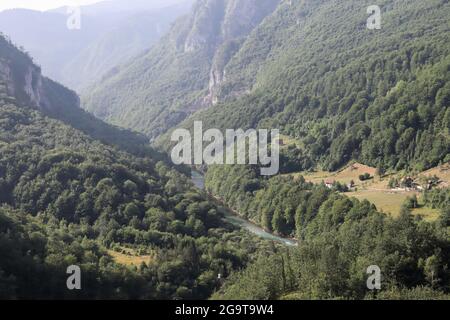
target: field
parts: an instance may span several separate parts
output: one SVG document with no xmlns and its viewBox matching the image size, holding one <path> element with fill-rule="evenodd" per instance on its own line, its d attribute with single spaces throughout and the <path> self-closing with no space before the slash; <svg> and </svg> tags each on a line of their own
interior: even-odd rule
<svg viewBox="0 0 450 320">
<path fill-rule="evenodd" d="M 346 194 L 349 196 L 354 197 L 360 200 L 364 200 L 365 199 L 377 206 L 378 210 L 388 213 L 394 216 L 398 216 L 400 214 L 401 208 L 403 204 L 407 198 L 412 196 L 415 194 L 418 198 L 420 203 L 421 198 L 419 193 L 413 191 L 409 192 L 394 192 L 378 190 L 362 190 L 360 191 L 353 192 Z M 439 217 L 439 210 L 423 207 L 413 210 L 413 214 L 423 216 L 425 220 L 432 221 Z"/>
<path fill-rule="evenodd" d="M 376 169 L 359 163 L 355 163 L 350 165 L 339 171 L 332 173 L 325 171 L 321 171 L 310 173 L 302 173 L 296 174 L 297 176 L 302 175 L 304 176 L 306 180 L 315 183 L 320 183 L 323 181 L 332 180 L 347 184 L 353 180 L 357 187 L 364 187 L 368 182 L 362 184 L 359 180 L 359 176 L 368 173 L 372 176 L 375 176 Z"/>
<path fill-rule="evenodd" d="M 114 261 L 117 263 L 128 266 L 133 266 L 138 267 L 143 263 L 147 264 L 148 265 L 154 261 L 154 256 L 150 255 L 137 255 L 133 250 L 129 249 L 123 249 L 122 252 L 117 252 L 112 250 L 108 250 L 108 254 L 113 257 Z"/>
<path fill-rule="evenodd" d="M 346 193 L 347 196 L 356 198 L 360 200 L 366 199 L 377 206 L 378 210 L 396 216 L 400 213 L 403 204 L 407 198 L 416 195 L 421 203 L 421 193 L 416 191 L 400 190 L 391 190 L 388 186 L 390 178 L 401 175 L 399 174 L 386 176 L 382 178 L 376 174 L 376 169 L 359 163 L 352 163 L 341 170 L 336 172 L 330 172 L 322 171 L 298 173 L 294 174 L 295 177 L 303 176 L 308 182 L 319 183 L 323 182 L 327 183 L 339 182 L 348 185 L 352 180 L 355 184 L 351 192 Z M 450 165 L 448 164 L 431 169 L 419 174 L 419 176 L 438 176 L 442 181 L 439 187 L 448 187 L 450 179 Z M 439 211 L 431 208 L 423 207 L 413 210 L 413 214 L 420 215 L 426 220 L 432 221 L 439 217 Z M 363 182 L 359 180 L 359 176 L 368 173 L 374 178 Z"/>
</svg>

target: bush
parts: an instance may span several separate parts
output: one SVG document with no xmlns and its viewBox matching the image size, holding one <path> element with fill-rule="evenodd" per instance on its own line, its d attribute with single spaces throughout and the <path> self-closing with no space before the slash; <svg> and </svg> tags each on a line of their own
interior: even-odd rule
<svg viewBox="0 0 450 320">
<path fill-rule="evenodd" d="M 359 176 L 359 180 L 361 181 L 365 181 L 369 180 L 373 178 L 369 173 L 365 173 L 365 174 Z"/>
</svg>

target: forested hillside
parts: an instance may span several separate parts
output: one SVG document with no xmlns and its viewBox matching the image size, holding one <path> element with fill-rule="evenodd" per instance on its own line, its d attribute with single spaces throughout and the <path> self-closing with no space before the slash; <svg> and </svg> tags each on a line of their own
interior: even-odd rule
<svg viewBox="0 0 450 320">
<path fill-rule="evenodd" d="M 450 6 L 448 1 L 385 1 L 381 3 L 383 21 L 381 30 L 367 30 L 365 24 L 368 1 L 286 1 L 253 32 L 225 68 L 226 78 L 219 91 L 219 103 L 182 124 L 189 128 L 194 120 L 203 120 L 206 127 L 224 128 L 280 128 L 283 134 L 295 139 L 295 144 L 288 147 L 293 170 L 305 170 L 320 167 L 326 170 L 336 170 L 353 159 L 379 168 L 379 172 L 402 170 L 423 170 L 450 160 L 450 100 L 449 83 L 450 65 L 449 26 Z M 241 166 L 212 166 L 207 169 L 205 188 L 243 216 L 280 235 L 297 237 L 300 248 L 262 257 L 245 270 L 233 276 L 213 298 L 268 299 L 272 298 L 295 299 L 377 298 L 382 299 L 448 299 L 449 283 L 448 262 L 450 258 L 448 188 L 423 192 L 426 203 L 441 210 L 438 221 L 430 223 L 412 215 L 406 202 L 397 219 L 380 212 L 370 203 L 345 196 L 347 186 L 335 182 L 331 185 L 307 183 L 302 177 L 278 176 L 267 179 L 259 176 L 257 168 Z M 369 265 L 378 265 L 383 272 L 383 289 L 376 293 L 368 292 L 364 280 Z"/>
<path fill-rule="evenodd" d="M 41 77 L 36 66 L 30 63 L 30 58 L 4 39 L 0 39 L 0 162 L 0 299 L 121 298 L 171 299 L 176 298 L 208 298 L 218 285 L 217 274 L 228 275 L 232 270 L 242 268 L 251 258 L 256 246 L 254 240 L 222 221 L 222 215 L 218 208 L 194 189 L 188 178 L 158 159 L 151 150 L 144 151 L 142 157 L 121 150 L 121 146 L 106 145 L 90 135 L 87 128 L 85 133 L 46 115 L 47 110 L 51 114 L 68 112 L 79 122 L 87 116 L 75 106 L 60 105 L 49 96 L 69 94 L 69 91 L 56 84 L 51 88 L 36 86 L 33 92 L 22 88 L 22 70 L 31 70 L 37 83 L 50 81 Z M 82 271 L 82 290 L 73 292 L 66 288 L 67 268 L 71 265 L 79 265 Z M 115 260 L 113 252 L 125 252 L 132 251 L 138 256 L 153 257 L 134 267 L 126 266 Z M 119 139 L 123 137 L 122 132 L 105 124 L 111 135 Z M 142 148 L 134 138 L 124 142 Z M 47 103 L 39 105 L 37 96 Z"/>
<path fill-rule="evenodd" d="M 371 1 L 328 1 L 321 1 L 286 1 L 249 36 L 245 43 L 225 67 L 226 80 L 220 87 L 219 100 L 224 101 L 200 113 L 182 126 L 190 127 L 192 120 L 204 120 L 206 127 L 223 128 L 278 128 L 285 134 L 298 140 L 301 150 L 298 162 L 306 169 L 318 166 L 328 170 L 336 170 L 352 159 L 383 169 L 425 169 L 449 160 L 450 148 L 450 96 L 449 85 L 450 65 L 449 26 L 450 5 L 448 1 L 385 1 L 381 2 L 383 24 L 381 30 L 368 30 L 365 24 L 367 16 L 365 10 Z"/>
<path fill-rule="evenodd" d="M 377 173 L 378 184 L 390 184 L 388 192 L 408 180 L 412 189 L 413 174 L 450 161 L 450 4 L 449 0 L 381 0 L 382 24 L 380 31 L 366 28 L 368 0 L 198 0 L 189 15 L 176 21 L 170 32 L 152 49 L 115 68 L 83 98 L 83 107 L 113 124 L 107 124 L 81 109 L 77 94 L 44 76 L 29 56 L 0 35 L 0 298 L 240 299 L 450 299 L 450 192 L 447 182 L 432 174 L 422 177 L 420 201 L 435 212 L 437 218 L 426 220 L 410 211 L 418 205 L 418 189 L 408 198 L 397 217 L 383 212 L 371 202 L 350 197 Z M 261 176 L 259 166 L 223 165 L 204 166 L 206 192 L 195 189 L 185 174 L 187 167 L 173 167 L 164 155 L 145 145 L 151 140 L 164 149 L 170 148 L 169 133 L 177 127 L 192 128 L 193 120 L 203 120 L 203 128 L 281 129 L 282 139 L 277 141 L 282 151 L 280 174 L 272 177 Z M 318 183 L 307 182 L 300 171 L 337 170 L 353 160 L 361 162 L 358 170 L 370 169 L 372 174 L 364 172 L 359 184 L 334 181 Z M 278 236 L 298 242 L 298 246 L 289 247 L 257 239 L 225 221 L 225 209 L 228 217 L 233 211 Z M 66 267 L 78 264 L 83 271 L 83 291 L 73 292 L 66 290 Z M 369 265 L 381 268 L 381 290 L 369 290 L 367 284 Z M 112 125 L 140 131 L 141 135 Z M 431 171 L 441 173 L 442 166 Z"/>
<path fill-rule="evenodd" d="M 428 223 L 412 215 L 406 206 L 396 220 L 378 211 L 373 204 L 337 193 L 339 186 L 329 190 L 324 184 L 316 185 L 305 182 L 304 178 L 276 177 L 269 179 L 258 177 L 258 171 L 244 166 L 215 166 L 209 168 L 206 181 L 206 188 L 242 215 L 278 234 L 295 237 L 299 240 L 299 247 L 293 250 L 279 250 L 270 255 L 264 254 L 244 271 L 235 274 L 214 297 L 229 299 L 363 299 L 367 298 L 394 299 L 449 299 L 450 277 L 448 266 L 450 259 L 450 240 L 448 231 L 450 226 L 450 209 L 448 205 L 449 190 L 441 190 L 443 197 L 435 194 L 428 195 L 442 211 L 438 222 Z M 374 265 L 381 267 L 383 278 L 382 291 L 375 293 L 368 291 L 366 286 L 367 268 Z"/>
</svg>

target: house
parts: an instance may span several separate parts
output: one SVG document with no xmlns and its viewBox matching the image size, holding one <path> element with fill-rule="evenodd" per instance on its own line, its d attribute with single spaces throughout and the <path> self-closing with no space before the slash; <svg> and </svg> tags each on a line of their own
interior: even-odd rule
<svg viewBox="0 0 450 320">
<path fill-rule="evenodd" d="M 331 189 L 334 185 L 336 181 L 331 179 L 327 180 L 324 182 L 326 187 Z"/>
<path fill-rule="evenodd" d="M 401 186 L 406 189 L 409 189 L 413 187 L 414 179 L 412 177 L 408 176 L 401 180 Z"/>
</svg>

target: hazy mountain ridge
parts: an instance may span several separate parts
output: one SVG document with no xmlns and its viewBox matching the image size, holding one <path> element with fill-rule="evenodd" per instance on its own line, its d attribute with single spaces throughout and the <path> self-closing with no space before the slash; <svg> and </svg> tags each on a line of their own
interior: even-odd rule
<svg viewBox="0 0 450 320">
<path fill-rule="evenodd" d="M 81 6 L 84 13 L 90 16 L 94 17 L 98 17 L 106 14 L 110 14 L 133 13 L 145 11 L 151 9 L 159 10 L 167 7 L 180 4 L 184 0 L 129 0 L 125 1 L 119 0 L 108 0 L 106 1 L 100 1 L 96 3 L 89 5 Z M 65 6 L 54 9 L 48 11 L 50 12 L 66 14 L 68 6 Z"/>
<path fill-rule="evenodd" d="M 198 110 L 209 106 L 214 99 L 214 91 L 223 76 L 223 67 L 242 42 L 242 38 L 249 34 L 263 19 L 273 11 L 278 3 L 277 0 L 256 1 L 252 0 L 239 1 L 225 0 L 197 1 L 189 16 L 178 21 L 167 36 L 156 46 L 146 54 L 127 66 L 123 65 L 114 74 L 92 89 L 83 99 L 83 106 L 101 118 L 146 133 L 152 138 L 156 137 Z"/>
<path fill-rule="evenodd" d="M 110 69 L 125 63 L 134 58 L 142 52 L 152 47 L 169 29 L 175 19 L 189 11 L 192 4 L 190 0 L 184 2 L 159 9 L 145 10 L 131 14 L 116 24 L 107 32 L 102 34 L 94 41 L 80 52 L 75 58 L 68 62 L 62 71 L 62 75 L 65 83 L 70 87 L 79 88 L 81 92 L 95 83 L 101 81 L 101 76 L 105 76 Z"/>
<path fill-rule="evenodd" d="M 93 81 L 100 79 L 102 75 L 117 64 L 121 63 L 149 48 L 167 31 L 174 20 L 188 11 L 191 6 L 191 0 L 175 0 L 167 2 L 156 2 L 128 1 L 116 0 L 89 6 L 81 7 L 81 30 L 70 30 L 66 27 L 69 15 L 66 7 L 45 12 L 22 9 L 7 10 L 0 13 L 0 31 L 13 38 L 15 42 L 30 52 L 37 62 L 42 66 L 44 74 L 74 89 L 79 90 L 87 86 Z"/>
</svg>

